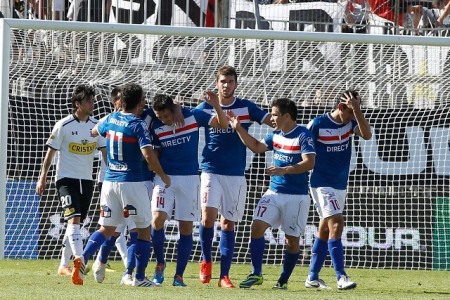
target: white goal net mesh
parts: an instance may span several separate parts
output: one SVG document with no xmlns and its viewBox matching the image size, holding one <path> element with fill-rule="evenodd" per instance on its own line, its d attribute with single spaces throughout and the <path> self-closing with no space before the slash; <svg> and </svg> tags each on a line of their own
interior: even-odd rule
<svg viewBox="0 0 450 300">
<path fill-rule="evenodd" d="M 354 43 L 293 41 L 272 39 L 248 39 L 144 34 L 12 29 L 9 64 L 9 98 L 8 119 L 6 229 L 5 258 L 59 258 L 64 225 L 53 181 L 42 199 L 35 194 L 35 185 L 46 150 L 45 143 L 55 122 L 71 112 L 70 99 L 75 84 L 89 83 L 95 86 L 98 96 L 94 115 L 99 119 L 111 111 L 108 95 L 113 87 L 129 82 L 139 83 L 145 88 L 149 102 L 156 93 L 167 93 L 188 106 L 196 106 L 203 90 L 214 88 L 215 73 L 220 66 L 227 64 L 235 66 L 238 72 L 238 96 L 252 100 L 269 111 L 270 101 L 278 97 L 287 97 L 296 101 L 299 109 L 298 124 L 306 124 L 315 116 L 331 110 L 336 96 L 347 88 L 356 88 L 362 95 L 364 112 L 373 128 L 374 136 L 369 142 L 354 138 L 350 179 L 345 213 L 346 221 L 343 237 L 347 267 L 419 269 L 449 269 L 450 241 L 449 195 L 450 163 L 449 84 L 450 66 L 449 47 Z M 269 179 L 264 169 L 271 164 L 272 154 L 256 155 L 248 151 L 246 176 L 249 184 L 245 217 L 237 226 L 235 262 L 249 262 L 249 235 L 253 208 L 268 186 Z M 266 232 L 267 244 L 264 261 L 268 264 L 281 264 L 284 245 L 284 232 L 274 228 Z M 307 230 L 301 241 L 302 253 L 300 264 L 309 264 L 310 250 L 319 220 L 311 204 Z M 173 220 L 167 224 L 167 260 L 176 260 L 177 225 Z M 92 208 L 83 228 L 86 236 L 97 228 L 99 196 L 96 192 L 92 201 Z M 254 123 L 250 132 L 257 138 L 263 137 L 270 129 Z M 196 228 L 191 260 L 200 261 L 200 247 Z M 220 226 L 217 226 L 214 247 L 214 258 L 219 259 L 218 247 Z"/>
</svg>

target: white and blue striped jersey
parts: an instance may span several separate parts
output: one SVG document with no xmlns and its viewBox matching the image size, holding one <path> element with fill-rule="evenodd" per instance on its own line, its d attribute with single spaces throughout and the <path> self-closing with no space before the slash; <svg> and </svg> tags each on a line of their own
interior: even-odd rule
<svg viewBox="0 0 450 300">
<path fill-rule="evenodd" d="M 213 117 L 213 116 L 201 110 L 182 108 L 182 113 L 184 117 L 184 126 L 180 128 L 163 124 L 159 119 L 155 119 L 152 125 L 153 142 L 156 149 L 161 149 L 159 158 L 160 163 L 166 174 L 171 175 L 198 175 L 199 166 L 198 158 L 199 127 L 208 127 Z"/>
<path fill-rule="evenodd" d="M 312 188 L 321 187 L 331 187 L 336 189 L 343 190 L 347 188 L 352 147 L 352 137 L 355 129 L 358 125 L 355 119 L 346 124 L 338 123 L 332 119 L 331 114 L 329 113 L 314 118 L 306 127 L 313 133 L 316 144 L 316 161 L 315 166 L 311 174 L 310 183 Z"/>
<path fill-rule="evenodd" d="M 246 146 L 243 144 L 235 130 L 230 126 L 225 129 L 210 128 L 205 131 L 205 146 L 202 152 L 202 157 L 201 168 L 203 172 L 221 175 L 236 176 L 243 176 L 245 171 L 246 161 Z M 223 111 L 230 110 L 239 117 L 240 123 L 247 132 L 253 121 L 261 124 L 268 114 L 254 103 L 248 100 L 239 98 L 235 98 L 232 104 L 222 107 Z M 211 114 L 215 113 L 213 107 L 204 101 L 197 108 Z"/>
<path fill-rule="evenodd" d="M 302 126 L 296 126 L 294 129 L 287 133 L 277 130 L 267 135 L 262 142 L 266 145 L 269 150 L 273 150 L 273 162 L 275 167 L 284 167 L 301 163 L 303 154 L 315 154 L 314 139 L 312 133 Z M 298 174 L 287 174 L 280 176 L 271 176 L 270 186 L 269 189 L 275 192 L 286 194 L 307 195 L 309 186 L 308 183 L 308 172 Z"/>
<path fill-rule="evenodd" d="M 141 119 L 130 113 L 114 112 L 107 117 L 105 121 L 98 126 L 98 130 L 99 134 L 106 137 L 106 146 L 108 166 L 105 177 L 105 181 L 116 182 L 135 182 L 144 181 L 143 172 L 142 154 L 140 149 L 151 145 L 149 132 L 146 123 Z"/>
</svg>

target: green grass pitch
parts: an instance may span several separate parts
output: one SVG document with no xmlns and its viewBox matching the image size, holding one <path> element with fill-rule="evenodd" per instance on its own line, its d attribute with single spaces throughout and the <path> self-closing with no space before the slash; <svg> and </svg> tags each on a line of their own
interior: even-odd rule
<svg viewBox="0 0 450 300">
<path fill-rule="evenodd" d="M 0 299 L 121 299 L 125 300 L 142 299 L 219 299 L 223 300 L 240 299 L 304 299 L 308 300 L 367 299 L 450 299 L 450 271 L 387 270 L 371 269 L 347 269 L 347 273 L 358 285 L 356 289 L 347 291 L 339 291 L 336 287 L 336 281 L 333 270 L 327 267 L 322 270 L 321 277 L 332 289 L 321 291 L 306 289 L 303 284 L 308 271 L 308 267 L 296 267 L 289 283 L 287 291 L 277 290 L 272 290 L 282 266 L 264 266 L 264 284 L 250 289 L 222 289 L 217 287 L 219 267 L 217 263 L 213 266 L 213 279 L 210 285 L 203 285 L 198 280 L 198 263 L 189 263 L 184 278 L 189 287 L 184 288 L 171 286 L 175 263 L 168 263 L 165 282 L 161 288 L 138 288 L 126 287 L 119 284 L 123 268 L 122 263 L 118 261 L 110 263 L 114 271 L 107 272 L 105 281 L 101 284 L 96 284 L 90 272 L 86 277 L 84 286 L 73 286 L 69 277 L 58 276 L 56 272 L 59 261 L 55 260 L 0 260 Z M 233 264 L 230 276 L 236 286 L 251 272 L 251 265 Z M 148 272 L 151 278 L 154 264 L 150 262 Z"/>
</svg>

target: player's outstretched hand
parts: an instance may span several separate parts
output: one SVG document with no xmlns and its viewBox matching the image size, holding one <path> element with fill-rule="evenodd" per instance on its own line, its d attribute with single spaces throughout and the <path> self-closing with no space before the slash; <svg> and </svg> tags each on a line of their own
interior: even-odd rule
<svg viewBox="0 0 450 300">
<path fill-rule="evenodd" d="M 285 168 L 272 166 L 267 168 L 267 174 L 271 176 L 281 176 L 286 174 L 286 170 L 284 169 Z"/>
<path fill-rule="evenodd" d="M 206 90 L 205 92 L 204 90 L 204 97 L 206 102 L 212 106 L 215 107 L 220 104 L 218 95 L 214 92 L 210 90 Z"/>
</svg>

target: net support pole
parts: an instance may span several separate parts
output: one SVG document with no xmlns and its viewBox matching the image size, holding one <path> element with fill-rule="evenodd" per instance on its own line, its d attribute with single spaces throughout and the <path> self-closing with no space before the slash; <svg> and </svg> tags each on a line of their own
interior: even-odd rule
<svg viewBox="0 0 450 300">
<path fill-rule="evenodd" d="M 6 177 L 7 155 L 8 117 L 9 89 L 9 68 L 10 46 L 10 30 L 4 19 L 0 19 L 0 31 L 3 37 L 0 41 L 0 50 L 1 48 L 0 63 L 1 76 L 0 89 L 1 104 L 0 111 L 0 187 L 0 259 L 4 259 L 5 253 L 5 237 L 6 233 L 5 229 L 6 217 Z"/>
</svg>

